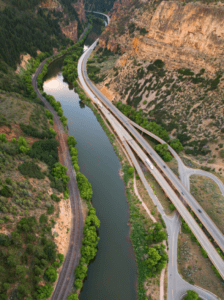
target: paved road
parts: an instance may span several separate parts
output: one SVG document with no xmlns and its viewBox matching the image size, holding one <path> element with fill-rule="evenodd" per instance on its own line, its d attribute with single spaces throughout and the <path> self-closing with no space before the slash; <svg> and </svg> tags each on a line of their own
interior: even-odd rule
<svg viewBox="0 0 224 300">
<path fill-rule="evenodd" d="M 55 125 L 57 126 L 60 145 L 62 152 L 63 163 L 68 169 L 67 175 L 71 177 L 68 185 L 69 191 L 72 214 L 72 227 L 70 230 L 70 239 L 69 248 L 65 260 L 63 264 L 62 270 L 58 279 L 57 284 L 51 299 L 54 300 L 65 300 L 69 294 L 72 288 L 74 281 L 74 271 L 75 267 L 79 264 L 80 254 L 80 249 L 82 244 L 83 230 L 83 225 L 82 206 L 76 181 L 76 177 L 71 160 L 70 155 L 64 133 L 62 124 L 57 114 L 52 107 L 41 94 L 37 87 L 37 77 L 42 70 L 45 60 L 39 67 L 36 72 L 32 80 L 32 84 L 37 94 L 38 98 L 43 101 L 45 105 L 53 115 Z"/>
<path fill-rule="evenodd" d="M 161 158 L 156 152 L 141 135 L 129 122 L 129 119 L 125 116 L 92 84 L 87 75 L 86 68 L 86 64 L 87 60 L 91 53 L 93 48 L 94 48 L 97 41 L 85 52 L 85 55 L 79 60 L 83 62 L 83 73 L 88 84 L 88 85 L 94 93 L 113 113 L 136 139 L 141 145 L 148 154 L 156 163 L 160 168 L 166 176 L 172 183 L 174 187 L 185 200 L 203 224 L 207 229 L 216 242 L 224 253 L 224 237 L 221 232 L 209 217 L 187 189 L 172 171 L 164 162 Z M 79 76 L 81 73 L 81 64 L 79 64 Z M 204 211 L 200 214 L 199 210 Z M 166 168 L 163 167 L 165 164 Z"/>
<path fill-rule="evenodd" d="M 178 288 L 172 289 L 172 294 L 176 292 L 178 290 L 180 291 L 181 289 L 181 295 L 183 295 L 186 290 L 186 286 L 188 289 L 192 288 L 198 291 L 203 299 L 216 299 L 218 298 L 206 291 L 201 290 L 201 289 L 191 285 L 187 284 L 179 275 L 180 279 L 176 281 L 177 284 L 179 281 L 183 281 L 182 287 L 183 285 L 184 287 L 184 291 L 181 287 L 180 289 L 181 284 L 178 284 Z M 96 92 L 93 88 L 95 87 L 93 86 L 91 86 L 91 89 L 95 91 L 93 95 L 92 91 L 86 86 L 85 82 L 82 82 L 83 85 L 85 89 L 88 93 L 90 97 L 94 99 L 96 102 L 96 99 L 95 94 L 99 95 L 98 94 L 98 89 Z M 84 58 L 87 58 L 85 59 L 84 60 L 84 75 L 86 75 L 85 65 L 86 61 L 88 58 L 92 50 L 90 49 L 94 49 L 95 46 L 98 40 L 90 47 L 89 52 L 85 53 L 86 54 Z M 104 98 L 106 97 L 100 93 L 99 92 L 100 100 L 101 98 L 105 104 L 103 97 Z M 106 98 L 106 104 L 107 106 L 111 106 L 111 104 Z M 91 85 L 90 79 L 89 81 L 88 76 L 86 76 L 87 78 L 88 85 Z M 80 81 L 82 81 L 81 79 L 82 75 L 81 72 L 79 72 Z M 179 230 L 177 227 L 176 233 L 177 231 L 176 235 L 178 238 L 178 234 Z M 118 117 L 120 114 L 119 110 L 117 113 Z M 176 272 L 173 272 L 178 274 L 177 269 L 176 267 Z M 175 258 L 177 256 L 173 254 L 172 254 Z M 173 298 L 169 297 L 171 299 L 177 299 L 172 297 Z M 175 239 L 174 237 L 174 241 L 176 240 L 177 242 L 177 238 Z M 178 223 L 178 219 L 176 217 L 176 219 Z M 80 70 L 78 71 L 81 71 L 81 67 L 80 66 Z M 172 282 L 176 282 L 175 281 L 174 279 Z M 170 275 L 172 276 L 172 275 L 172 271 Z M 171 243 L 171 245 L 173 244 L 175 243 Z M 178 227 L 177 225 L 174 226 Z M 175 220 L 175 218 L 172 219 Z M 173 248 L 176 249 L 176 247 Z M 125 122 L 124 120 L 123 123 Z M 173 261 L 175 260 L 174 258 Z M 203 294 L 204 292 L 204 296 Z"/>
</svg>

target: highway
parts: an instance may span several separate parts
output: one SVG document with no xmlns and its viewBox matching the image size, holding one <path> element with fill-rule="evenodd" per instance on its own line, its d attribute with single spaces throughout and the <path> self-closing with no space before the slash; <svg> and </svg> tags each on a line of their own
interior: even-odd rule
<svg viewBox="0 0 224 300">
<path fill-rule="evenodd" d="M 85 79 L 88 84 L 90 88 L 94 93 L 110 110 L 113 113 L 135 138 L 148 154 L 153 159 L 164 174 L 172 183 L 175 188 L 188 204 L 192 210 L 208 231 L 214 239 L 219 246 L 224 253 L 224 236 L 207 214 L 203 210 L 202 208 L 187 189 L 172 171 L 164 162 L 160 156 L 157 153 L 148 143 L 141 135 L 130 123 L 128 118 L 124 115 L 103 95 L 92 83 L 89 79 L 87 74 L 86 67 L 87 60 L 95 46 L 96 41 L 85 53 L 85 56 L 79 60 L 83 60 L 83 72 Z M 199 210 L 204 212 L 200 214 Z M 163 168 L 165 164 L 166 168 Z M 79 71 L 81 72 L 81 68 Z"/>
<path fill-rule="evenodd" d="M 191 205 L 193 210 L 196 210 L 196 214 L 199 215 L 198 209 L 202 209 L 189 192 L 158 155 L 154 150 L 134 128 L 130 123 L 132 122 L 126 117 L 99 91 L 95 87 L 88 78 L 86 70 L 86 64 L 87 60 L 98 41 L 97 39 L 80 59 L 78 66 L 78 71 L 79 79 L 85 90 L 92 99 L 96 102 L 98 97 L 110 111 L 117 117 L 111 120 L 112 115 L 105 111 L 106 108 L 101 109 L 105 116 L 110 122 L 117 133 L 121 140 L 126 140 L 131 147 L 142 160 L 145 164 L 146 154 L 139 146 L 124 129 L 122 125 L 126 127 L 129 131 L 143 147 L 145 151 L 149 153 L 149 154 L 157 164 L 157 165 L 173 183 L 173 184 L 187 203 L 189 198 L 193 198 Z M 153 173 L 149 167 L 149 170 L 161 185 L 168 196 L 177 208 L 203 247 L 206 251 L 216 267 L 219 271 L 222 277 L 224 276 L 223 261 L 198 225 L 188 212 L 183 204 L 167 182 L 161 174 L 160 171 L 155 168 Z M 219 241 L 220 246 L 223 250 L 223 235 L 217 228 L 207 215 L 203 212 L 203 218 L 207 229 L 211 224 L 210 232 L 214 233 L 216 241 Z M 200 296 L 204 299 L 218 299 L 217 297 L 208 292 L 196 287 L 192 288 L 200 291 Z M 177 241 L 179 229 L 176 223 L 176 234 L 177 238 L 173 237 L 174 241 Z M 185 286 L 190 285 L 182 279 L 179 279 L 183 281 Z M 173 272 L 178 274 L 176 265 Z M 123 124 L 117 123 L 116 118 Z M 171 285 L 168 283 L 168 290 Z M 165 215 L 163 211 L 163 216 L 165 220 Z M 172 294 L 176 292 L 172 289 Z M 176 260 L 176 254 L 175 257 L 172 261 Z M 176 243 L 171 242 L 171 245 Z M 176 218 L 176 219 L 178 223 L 178 218 Z M 169 238 L 169 244 L 170 242 L 170 236 Z M 85 80 L 83 77 L 84 74 Z M 206 298 L 204 298 L 206 294 Z"/>
</svg>

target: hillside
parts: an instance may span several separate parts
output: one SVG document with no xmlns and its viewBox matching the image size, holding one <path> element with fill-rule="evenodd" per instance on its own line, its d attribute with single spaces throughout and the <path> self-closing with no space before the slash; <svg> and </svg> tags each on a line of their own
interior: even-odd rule
<svg viewBox="0 0 224 300">
<path fill-rule="evenodd" d="M 91 65 L 99 69 L 99 77 L 104 78 L 97 86 L 114 102 L 120 101 L 138 110 L 141 109 L 149 121 L 154 121 L 164 127 L 173 138 L 177 138 L 183 143 L 185 153 L 196 157 L 218 171 L 219 167 L 223 167 L 221 149 L 223 145 L 223 97 L 224 78 L 223 74 L 224 66 L 223 54 L 224 50 L 224 24 L 223 20 L 224 8 L 223 3 L 206 5 L 201 2 L 187 3 L 168 1 L 123 1 L 115 1 L 111 22 L 100 37 L 99 45 L 96 51 L 106 48 L 112 52 L 121 54 L 119 58 L 113 59 L 113 63 L 105 61 L 100 63 L 97 57 L 91 61 Z"/>
<path fill-rule="evenodd" d="M 84 8 L 82 1 L 78 2 L 79 6 L 75 8 L 70 1 L 47 0 L 43 1 L 29 0 L 0 0 L 0 7 L 0 158 L 0 300 L 13 299 L 46 299 L 50 297 L 68 249 L 69 243 L 71 223 L 71 209 L 67 183 L 69 177 L 65 175 L 66 169 L 59 163 L 62 163 L 59 143 L 52 116 L 37 97 L 31 83 L 31 76 L 42 61 L 51 54 L 65 48 L 77 41 L 78 37 L 87 25 Z M 25 58 L 22 63 L 26 70 L 17 68 L 23 56 Z M 28 64 L 24 62 L 29 59 Z"/>
<path fill-rule="evenodd" d="M 1 6 L 3 8 L 0 12 L 0 24 L 1 28 L 0 37 L 0 59 L 4 60 L 7 64 L 15 69 L 17 64 L 20 63 L 20 55 L 28 53 L 33 57 L 37 56 L 37 51 L 46 52 L 50 52 L 66 46 L 76 41 L 81 33 L 87 25 L 84 8 L 82 0 L 78 1 L 78 8 L 70 2 L 65 0 L 57 1 L 52 1 L 46 0 L 42 2 L 40 1 L 32 1 L 24 0 L 19 2 L 12 0 L 8 1 L 4 0 Z"/>
</svg>

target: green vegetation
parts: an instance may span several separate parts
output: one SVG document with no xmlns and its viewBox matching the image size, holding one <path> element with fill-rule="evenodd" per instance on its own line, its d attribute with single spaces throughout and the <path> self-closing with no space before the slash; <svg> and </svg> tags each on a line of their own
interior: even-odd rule
<svg viewBox="0 0 224 300">
<path fill-rule="evenodd" d="M 119 100 L 115 105 L 124 115 L 128 117 L 142 127 L 153 133 L 162 139 L 167 142 L 170 142 L 170 146 L 178 153 L 183 150 L 183 147 L 181 143 L 178 139 L 175 139 L 170 141 L 170 138 L 168 133 L 165 128 L 164 128 L 160 125 L 159 125 L 154 122 L 149 122 L 147 118 L 143 114 L 142 109 L 141 109 L 137 111 L 129 105 L 122 104 Z M 157 152 L 163 159 L 165 162 L 172 160 L 172 156 L 169 151 L 168 149 L 168 145 L 166 144 L 159 144 L 154 147 Z M 162 68 L 162 65 L 158 59 L 155 63 Z M 151 136 L 150 139 L 152 139 Z M 153 141 L 155 141 L 154 138 Z"/>
<path fill-rule="evenodd" d="M 29 176 L 31 178 L 44 179 L 45 177 L 45 176 L 41 171 L 40 167 L 32 161 L 31 162 L 27 161 L 22 164 L 18 166 L 19 171 L 25 176 Z"/>
<path fill-rule="evenodd" d="M 23 217 L 18 223 L 13 232 L 11 232 L 10 237 L 0 232 L 0 247 L 1 251 L 0 272 L 2 280 L 0 287 L 0 293 L 1 299 L 5 299 L 9 298 L 4 296 L 8 290 L 15 287 L 15 283 L 19 280 L 19 283 L 14 290 L 17 299 L 24 299 L 30 294 L 33 299 L 44 299 L 49 298 L 53 290 L 51 283 L 55 281 L 57 277 L 57 273 L 55 268 L 52 265 L 57 262 L 56 246 L 53 241 L 53 238 L 50 231 L 45 231 L 46 226 L 50 225 L 47 221 L 44 225 L 37 221 L 35 217 Z M 46 277 L 49 282 L 39 288 L 38 283 L 43 280 Z M 58 267 L 62 264 L 58 263 Z M 44 278 L 42 277 L 45 272 Z"/>
<path fill-rule="evenodd" d="M 91 185 L 88 180 L 84 175 L 79 172 L 76 173 L 76 178 L 81 197 L 89 202 L 87 204 L 89 209 L 87 217 L 85 221 L 85 225 L 83 231 L 83 237 L 81 251 L 82 256 L 79 264 L 75 270 L 75 281 L 74 283 L 76 290 L 81 289 L 83 285 L 83 281 L 87 275 L 87 271 L 89 263 L 93 260 L 96 255 L 97 251 L 97 246 L 99 239 L 96 229 L 100 227 L 100 222 L 96 215 L 96 210 L 90 205 L 93 193 Z M 77 149 L 74 147 L 77 143 L 74 137 L 68 136 L 67 142 L 71 156 L 71 160 L 72 160 L 75 171 L 78 166 Z M 72 300 L 78 299 L 76 292 L 67 297 L 67 300 Z M 51 197 L 55 199 L 55 196 L 51 195 Z"/>
<path fill-rule="evenodd" d="M 168 150 L 168 145 L 166 144 L 159 144 L 157 145 L 156 145 L 154 149 L 155 149 L 158 154 L 162 157 L 165 162 L 171 161 L 172 160 L 172 156 Z"/>
<path fill-rule="evenodd" d="M 162 139 L 167 142 L 170 140 L 168 132 L 160 125 L 159 125 L 154 122 L 149 122 L 147 118 L 143 115 L 142 109 L 141 109 L 137 111 L 129 105 L 122 104 L 121 101 L 120 101 L 115 104 L 115 105 L 123 114 L 142 127 L 153 133 Z"/>
<path fill-rule="evenodd" d="M 36 51 L 39 50 L 43 52 L 47 52 L 52 53 L 53 47 L 58 48 L 62 45 L 67 46 L 71 41 L 62 34 L 59 24 L 61 21 L 63 14 L 56 18 L 53 11 L 49 11 L 46 15 L 43 9 L 39 8 L 37 14 L 34 12 L 33 7 L 37 5 L 38 1 L 17 1 L 13 0 L 11 3 L 16 6 L 6 6 L 4 10 L 0 11 L 0 20 L 1 32 L 0 39 L 3 46 L 5 47 L 1 47 L 0 52 L 1 57 L 10 67 L 16 68 L 16 64 L 20 62 L 20 53 L 29 53 L 32 57 L 36 57 Z M 30 2 L 34 3 L 30 6 Z M 33 8 L 31 9 L 27 10 L 27 8 Z M 20 3 L 20 5 L 16 5 L 16 4 Z"/>
<path fill-rule="evenodd" d="M 188 290 L 187 293 L 187 294 L 184 298 L 184 300 L 199 300 L 202 298 L 199 298 L 199 296 L 196 292 L 192 290 Z"/>
</svg>

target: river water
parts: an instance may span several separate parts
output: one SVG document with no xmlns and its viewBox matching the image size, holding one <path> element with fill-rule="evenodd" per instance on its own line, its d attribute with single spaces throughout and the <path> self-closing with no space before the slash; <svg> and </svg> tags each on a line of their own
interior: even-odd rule
<svg viewBox="0 0 224 300">
<path fill-rule="evenodd" d="M 93 262 L 89 265 L 87 277 L 80 295 L 81 300 L 137 300 L 136 291 L 137 270 L 135 259 L 131 243 L 129 239 L 129 226 L 127 225 L 129 217 L 128 206 L 125 194 L 125 189 L 124 184 L 118 173 L 121 165 L 107 136 L 98 122 L 95 116 L 90 108 L 81 103 L 79 97 L 69 85 L 63 81 L 63 76 L 61 71 L 63 59 L 59 59 L 49 67 L 49 71 L 44 84 L 44 90 L 46 93 L 54 96 L 56 100 L 60 101 L 65 115 L 68 120 L 69 135 L 74 136 L 77 141 L 77 146 L 80 170 L 88 179 L 92 185 L 93 191 L 92 203 L 101 222 L 99 230 L 99 240 L 97 256 Z"/>
</svg>

